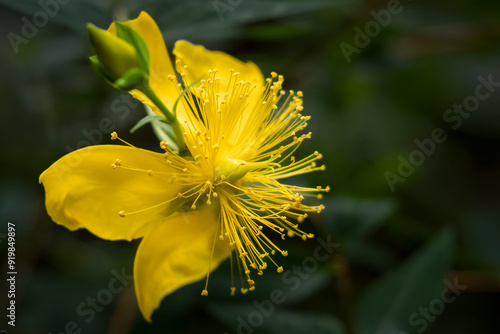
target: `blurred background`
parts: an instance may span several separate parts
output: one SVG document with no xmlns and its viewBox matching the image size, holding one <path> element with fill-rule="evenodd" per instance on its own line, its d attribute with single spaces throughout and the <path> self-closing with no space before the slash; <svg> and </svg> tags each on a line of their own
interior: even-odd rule
<svg viewBox="0 0 500 334">
<path fill-rule="evenodd" d="M 0 26 L 1 124 L 0 245 L 3 273 L 7 273 L 7 221 L 16 225 L 16 325 L 14 331 L 3 316 L 0 327 L 10 333 L 302 333 L 368 334 L 439 333 L 499 333 L 498 310 L 500 299 L 500 109 L 500 2 L 491 0 L 463 1 L 261 0 L 171 1 L 53 0 L 0 0 Z M 304 156 L 315 150 L 322 152 L 327 170 L 289 181 L 294 183 L 329 186 L 333 189 L 322 200 L 327 210 L 311 217 L 303 228 L 319 237 L 305 242 L 295 239 L 280 242 L 291 255 L 279 260 L 286 270 L 282 276 L 269 270 L 255 279 L 257 288 L 253 293 L 229 297 L 230 273 L 228 261 L 210 276 L 210 298 L 200 298 L 203 281 L 187 286 L 165 298 L 149 325 L 138 312 L 132 281 L 133 261 L 138 242 L 112 242 L 98 239 L 85 230 L 72 232 L 52 222 L 45 211 L 43 187 L 38 184 L 38 175 L 63 155 L 88 144 L 90 132 L 93 144 L 109 144 L 109 134 L 100 130 L 100 121 L 108 117 L 121 136 L 143 148 L 157 148 L 156 140 L 148 126 L 131 135 L 127 132 L 145 113 L 135 101 L 106 84 L 89 66 L 90 49 L 84 32 L 87 21 L 106 29 L 114 17 L 121 20 L 135 18 L 143 9 L 157 21 L 170 51 L 175 41 L 181 38 L 255 62 L 265 74 L 274 71 L 285 75 L 285 89 L 303 90 L 312 139 L 304 143 L 297 156 Z M 7 305 L 6 291 L 2 291 L 2 310 Z"/>
</svg>

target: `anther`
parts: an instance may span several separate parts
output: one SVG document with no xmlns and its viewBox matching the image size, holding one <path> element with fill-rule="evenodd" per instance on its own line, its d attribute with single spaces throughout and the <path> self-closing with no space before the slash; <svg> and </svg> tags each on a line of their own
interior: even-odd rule
<svg viewBox="0 0 500 334">
<path fill-rule="evenodd" d="M 112 132 L 111 135 L 111 140 L 114 140 L 118 138 L 118 136 L 116 132 Z"/>
<path fill-rule="evenodd" d="M 280 273 L 284 272 L 283 271 L 283 267 L 281 266 L 277 268 L 277 272 Z"/>
<path fill-rule="evenodd" d="M 125 211 L 121 210 L 123 211 L 119 211 L 119 216 L 123 218 L 126 217 Z"/>
<path fill-rule="evenodd" d="M 201 294 L 203 296 L 208 296 L 208 291 L 205 289 L 204 289 Z"/>
</svg>

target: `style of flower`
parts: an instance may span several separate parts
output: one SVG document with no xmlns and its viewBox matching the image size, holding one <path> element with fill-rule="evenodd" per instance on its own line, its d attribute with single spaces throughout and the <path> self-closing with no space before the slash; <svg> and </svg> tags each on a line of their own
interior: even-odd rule
<svg viewBox="0 0 500 334">
<path fill-rule="evenodd" d="M 310 212 L 321 212 L 323 205 L 309 206 L 303 203 L 305 196 L 318 197 L 330 188 L 297 186 L 281 183 L 281 179 L 325 169 L 316 162 L 323 157 L 318 151 L 298 161 L 293 153 L 311 133 L 298 134 L 305 128 L 310 117 L 302 115 L 302 92 L 282 90 L 283 77 L 273 72 L 265 80 L 255 63 L 242 62 L 223 52 L 210 51 L 182 40 L 177 42 L 174 49 L 175 63 L 171 63 L 160 31 L 150 16 L 142 11 L 139 18 L 121 23 L 136 32 L 144 41 L 150 56 L 148 84 L 162 103 L 174 112 L 181 127 L 186 150 L 172 148 L 165 140 L 160 142 L 161 154 L 126 145 L 100 145 L 87 147 L 68 154 L 57 161 L 39 177 L 46 191 L 46 208 L 53 220 L 71 230 L 85 228 L 99 237 L 110 240 L 128 240 L 143 238 L 137 251 L 134 267 L 135 286 L 138 302 L 143 315 L 147 321 L 165 296 L 183 286 L 206 277 L 205 289 L 200 294 L 208 295 L 209 274 L 225 259 L 230 258 L 232 267 L 240 273 L 242 284 L 239 288 L 242 294 L 256 287 L 250 273 L 261 273 L 271 265 L 279 272 L 283 271 L 275 257 L 288 255 L 269 235 L 272 231 L 283 238 L 297 236 L 305 240 L 314 236 L 302 231 L 299 225 Z M 161 116 L 162 109 L 140 89 L 131 89 L 130 93 Z M 116 35 L 116 23 L 107 30 L 111 34 Z M 234 294 L 237 286 L 233 283 L 229 290 Z M 121 139 L 113 132 L 111 139 Z M 182 80 L 178 82 L 177 73 Z"/>
</svg>

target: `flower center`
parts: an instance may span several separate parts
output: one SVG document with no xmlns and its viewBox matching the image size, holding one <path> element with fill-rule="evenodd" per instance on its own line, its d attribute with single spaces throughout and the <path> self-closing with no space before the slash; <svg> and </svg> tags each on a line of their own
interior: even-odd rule
<svg viewBox="0 0 500 334">
<path fill-rule="evenodd" d="M 248 172 L 261 169 L 266 169 L 273 166 L 277 164 L 266 161 L 260 162 L 249 162 L 239 159 L 233 159 L 229 158 L 223 160 L 217 164 L 217 166 L 215 169 L 215 178 L 227 182 L 234 183 L 244 177 Z"/>
</svg>

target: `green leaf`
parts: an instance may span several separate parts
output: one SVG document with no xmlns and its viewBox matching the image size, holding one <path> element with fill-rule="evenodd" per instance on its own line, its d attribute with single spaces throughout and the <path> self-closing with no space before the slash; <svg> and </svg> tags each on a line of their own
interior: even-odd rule
<svg viewBox="0 0 500 334">
<path fill-rule="evenodd" d="M 341 0 L 337 1 L 321 0 L 301 0 L 291 1 L 279 0 L 273 1 L 263 0 L 241 1 L 227 1 L 223 0 L 211 1 L 202 1 L 190 0 L 184 1 L 167 0 L 163 1 L 153 1 L 146 4 L 142 3 L 131 11 L 137 13 L 143 9 L 152 14 L 168 42 L 172 42 L 179 39 L 186 39 L 192 42 L 206 44 L 210 42 L 230 39 L 240 37 L 252 23 L 259 22 L 267 23 L 272 20 L 278 20 L 294 16 L 298 17 L 333 8 L 337 8 L 339 13 L 359 2 L 359 0 Z"/>
<path fill-rule="evenodd" d="M 143 126 L 154 121 L 154 120 L 163 121 L 165 120 L 165 117 L 157 115 L 150 115 L 146 116 L 137 122 L 135 126 L 130 130 L 130 133 L 133 133 Z"/>
<path fill-rule="evenodd" d="M 162 120 L 156 119 L 152 119 L 150 123 L 152 127 L 155 134 L 160 141 L 162 140 L 166 142 L 171 149 L 175 151 L 179 151 L 179 148 L 175 140 L 175 135 L 171 126 L 171 125 L 166 123 Z M 150 107 L 144 105 L 145 109 L 149 116 L 155 116 L 162 117 L 157 115 L 154 111 L 152 111 Z"/>
<path fill-rule="evenodd" d="M 332 234 L 338 242 L 342 244 L 342 252 L 348 256 L 349 260 L 358 263 L 367 264 L 373 268 L 386 269 L 393 261 L 393 256 L 388 252 L 376 245 L 372 245 L 366 240 L 369 235 L 375 231 L 386 222 L 389 217 L 393 215 L 397 207 L 393 198 L 386 198 L 362 199 L 350 197 L 336 197 L 326 203 L 327 210 L 325 212 L 326 218 L 324 222 L 324 226 L 328 233 Z"/>
<path fill-rule="evenodd" d="M 92 22 L 98 26 L 105 26 L 109 25 L 109 20 L 110 14 L 106 9 L 113 5 L 111 0 L 96 1 L 92 0 L 68 1 L 58 1 L 54 2 L 46 1 L 43 6 L 39 3 L 43 1 L 0 0 L 0 5 L 10 8 L 18 12 L 26 15 L 28 20 L 34 25 L 33 16 L 39 13 L 49 14 L 49 26 L 56 24 L 66 27 L 83 35 L 85 32 L 85 26 L 87 22 Z"/>
<path fill-rule="evenodd" d="M 398 268 L 387 274 L 369 288 L 360 302 L 356 313 L 354 323 L 357 334 L 375 334 L 398 333 L 398 331 L 415 330 L 410 323 L 410 317 L 422 307 L 428 307 L 429 303 L 440 296 L 440 292 L 446 287 L 444 281 L 450 267 L 453 238 L 450 229 L 445 229 L 441 233 Z"/>
<path fill-rule="evenodd" d="M 150 56 L 149 51 L 146 44 L 142 38 L 138 33 L 128 26 L 123 24 L 118 21 L 115 21 L 117 32 L 117 36 L 123 39 L 129 43 L 135 48 L 140 62 L 143 69 L 149 73 L 149 68 Z"/>
<path fill-rule="evenodd" d="M 250 295 L 252 299 L 267 299 L 274 289 L 283 291 L 285 301 L 282 305 L 296 305 L 307 301 L 319 295 L 331 285 L 333 278 L 333 271 L 322 267 L 323 263 L 318 262 L 318 269 L 312 272 L 303 273 L 304 276 L 299 276 L 291 270 L 296 267 L 303 268 L 304 256 L 297 256 L 297 251 L 284 258 L 279 260 L 279 265 L 284 266 L 284 273 L 271 272 L 267 272 L 263 275 L 255 278 L 256 284 L 256 288 Z M 209 295 L 221 301 L 234 301 L 238 302 L 248 300 L 248 294 L 237 293 L 232 297 L 228 292 L 231 285 L 230 276 L 227 274 L 230 269 L 229 264 L 224 264 L 221 269 L 210 274 Z"/>
<path fill-rule="evenodd" d="M 370 199 L 359 199 L 347 197 L 337 197 L 327 203 L 328 210 L 326 211 L 327 221 L 325 225 L 326 229 L 344 244 L 349 242 L 353 242 L 357 240 L 361 240 L 384 223 L 387 218 L 395 212 L 396 206 L 394 200 L 390 198 Z"/>
<path fill-rule="evenodd" d="M 276 333 L 299 334 L 321 333 L 324 334 L 345 334 L 344 327 L 340 320 L 335 317 L 328 314 L 316 313 L 294 312 L 283 309 L 269 299 L 263 300 L 255 300 L 251 303 L 208 303 L 207 311 L 212 314 L 229 328 L 231 333 L 253 333 L 272 334 Z"/>
<path fill-rule="evenodd" d="M 472 213 L 468 214 L 460 225 L 461 234 L 461 238 L 463 241 L 465 253 L 469 256 L 471 256 L 478 267 L 500 270 L 500 249 L 499 245 L 500 235 L 500 226 L 498 223 L 498 219 L 495 214 L 487 211 L 475 211 Z"/>
<path fill-rule="evenodd" d="M 173 114 L 176 115 L 176 113 L 177 105 L 181 98 L 187 93 L 190 88 L 196 84 L 201 81 L 204 76 L 205 75 L 202 75 L 183 90 L 179 96 L 176 100 L 173 106 Z"/>
</svg>

